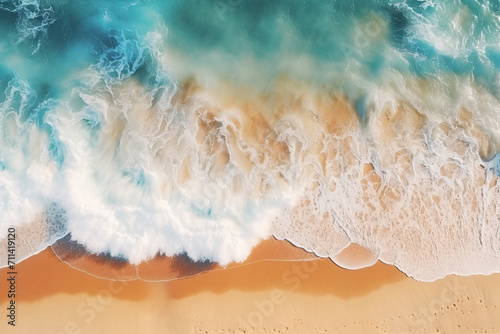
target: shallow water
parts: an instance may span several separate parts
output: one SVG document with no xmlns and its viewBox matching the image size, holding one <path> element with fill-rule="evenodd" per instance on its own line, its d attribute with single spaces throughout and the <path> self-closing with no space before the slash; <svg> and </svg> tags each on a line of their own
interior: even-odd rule
<svg viewBox="0 0 500 334">
<path fill-rule="evenodd" d="M 500 7 L 496 1 L 241 1 L 116 1 L 20 0 L 0 2 L 0 111 L 0 239 L 6 238 L 8 226 L 16 227 L 22 241 L 17 257 L 26 258 L 67 235 L 88 251 L 123 258 L 133 264 L 161 255 L 185 254 L 195 261 L 215 261 L 222 265 L 246 259 L 255 245 L 272 235 L 334 260 L 351 243 L 362 246 L 376 257 L 421 280 L 432 280 L 450 273 L 467 274 L 499 272 L 500 264 L 499 184 L 500 112 Z M 343 259 L 341 265 L 360 267 Z"/>
</svg>

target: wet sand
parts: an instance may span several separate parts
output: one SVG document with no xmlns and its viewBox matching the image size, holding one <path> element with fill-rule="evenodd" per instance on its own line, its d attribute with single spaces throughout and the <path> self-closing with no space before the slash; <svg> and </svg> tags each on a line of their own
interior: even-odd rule
<svg viewBox="0 0 500 334">
<path fill-rule="evenodd" d="M 228 333 L 496 333 L 500 328 L 500 321 L 497 316 L 500 309 L 500 275 L 459 277 L 451 276 L 431 283 L 419 282 L 407 277 L 394 267 L 378 262 L 373 267 L 357 270 L 348 270 L 338 267 L 328 259 L 301 261 L 262 261 L 222 270 L 213 270 L 188 278 L 167 282 L 113 281 L 96 278 L 75 269 L 60 261 L 50 248 L 17 265 L 17 316 L 15 329 L 8 325 L 4 315 L 1 327 L 3 333 Z M 5 293 L 0 293 L 0 308 L 5 310 L 8 301 Z M 6 276 L 6 269 L 1 269 L 0 275 Z"/>
</svg>

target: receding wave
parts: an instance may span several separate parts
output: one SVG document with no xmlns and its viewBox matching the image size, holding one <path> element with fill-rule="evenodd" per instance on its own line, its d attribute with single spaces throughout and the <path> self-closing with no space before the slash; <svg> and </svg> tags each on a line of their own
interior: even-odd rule
<svg viewBox="0 0 500 334">
<path fill-rule="evenodd" d="M 209 260 L 199 261 L 194 261 L 185 254 L 180 254 L 168 256 L 158 254 L 153 258 L 135 265 L 131 264 L 125 257 L 114 257 L 104 253 L 97 254 L 89 252 L 84 246 L 72 240 L 70 234 L 54 243 L 51 247 L 56 254 L 58 258 L 74 268 L 96 277 L 111 280 L 133 280 L 156 281 L 169 281 L 193 276 L 206 272 L 234 268 L 264 261 L 309 261 L 319 259 L 314 254 L 292 245 L 288 242 L 270 238 L 262 242 L 252 250 L 252 253 L 243 264 L 233 262 L 226 266 L 222 266 L 215 262 Z"/>
</svg>

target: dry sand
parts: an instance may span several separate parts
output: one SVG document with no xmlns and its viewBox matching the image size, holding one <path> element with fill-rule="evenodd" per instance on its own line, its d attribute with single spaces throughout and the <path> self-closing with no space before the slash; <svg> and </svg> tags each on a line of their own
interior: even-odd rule
<svg viewBox="0 0 500 334">
<path fill-rule="evenodd" d="M 140 281 L 122 282 L 100 279 L 74 269 L 59 260 L 50 248 L 17 265 L 17 315 L 15 328 L 7 325 L 7 318 L 2 315 L 1 333 L 57 334 L 66 333 L 288 333 L 500 333 L 500 275 L 460 277 L 452 276 L 431 283 L 419 282 L 405 276 L 394 267 L 379 262 L 369 268 L 357 270 L 342 269 L 327 259 L 294 262 L 278 261 L 262 261 L 223 270 L 213 270 L 188 278 L 166 282 L 148 282 Z M 6 315 L 7 287 L 3 282 L 0 297 L 0 307 Z M 258 248 L 254 253 L 253 261 L 266 256 Z M 1 269 L 0 276 L 6 277 L 7 269 Z"/>
</svg>

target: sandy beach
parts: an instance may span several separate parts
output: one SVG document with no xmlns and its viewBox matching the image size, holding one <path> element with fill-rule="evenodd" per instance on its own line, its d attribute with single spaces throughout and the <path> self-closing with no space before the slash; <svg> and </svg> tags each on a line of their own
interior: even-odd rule
<svg viewBox="0 0 500 334">
<path fill-rule="evenodd" d="M 271 1 L 218 0 L 214 1 L 0 0 L 0 334 L 189 334 L 238 333 L 443 334 L 500 333 L 500 1 L 359 0 Z"/>
<path fill-rule="evenodd" d="M 9 302 L 7 280 L 9 276 L 7 267 L 1 270 L 2 288 L 0 295 L 0 307 L 4 313 L 1 333 L 57 334 L 104 333 L 340 333 L 494 333 L 500 332 L 500 274 L 463 276 L 451 275 L 433 282 L 421 282 L 408 277 L 394 266 L 378 261 L 376 254 L 354 244 L 332 257 L 341 267 L 327 258 L 320 258 L 288 242 L 271 238 L 258 244 L 244 263 L 233 263 L 224 268 L 214 262 L 192 262 L 185 254 L 173 257 L 159 256 L 135 266 L 122 259 L 88 253 L 83 246 L 65 238 L 40 253 L 16 265 L 16 310 L 15 327 L 8 324 Z M 381 179 L 373 176 L 373 166 L 364 164 L 361 185 L 379 185 Z M 355 117 L 353 109 L 345 106 L 341 123 L 351 124 Z M 382 192 L 381 198 L 391 198 L 391 194 Z"/>
<path fill-rule="evenodd" d="M 497 316 L 500 309 L 500 275 L 459 277 L 451 275 L 431 283 L 419 282 L 407 277 L 394 267 L 378 262 L 373 267 L 357 270 L 348 270 L 338 267 L 329 259 L 301 261 L 258 261 L 259 252 L 257 248 L 251 259 L 253 263 L 213 270 L 191 277 L 168 282 L 118 281 L 100 279 L 73 268 L 59 260 L 50 248 L 17 265 L 16 327 L 8 326 L 5 315 L 1 325 L 2 333 L 58 334 L 89 333 L 497 333 L 500 327 L 500 320 Z M 1 293 L 0 304 L 5 314 L 8 301 L 6 293 Z M 7 276 L 7 269 L 1 269 L 2 278 Z"/>
</svg>

